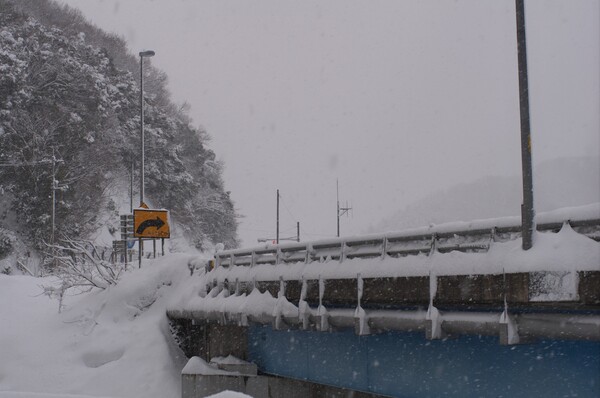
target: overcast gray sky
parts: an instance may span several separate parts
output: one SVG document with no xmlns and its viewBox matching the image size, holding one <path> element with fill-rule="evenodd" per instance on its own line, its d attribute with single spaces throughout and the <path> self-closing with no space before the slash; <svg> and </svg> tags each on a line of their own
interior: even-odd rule
<svg viewBox="0 0 600 398">
<path fill-rule="evenodd" d="M 295 221 L 300 221 L 304 240 L 336 235 L 336 178 L 340 178 L 340 199 L 353 205 L 353 217 L 342 219 L 342 236 L 362 233 L 389 215 L 432 192 L 489 175 L 520 175 L 520 137 L 514 0 L 295 1 L 287 0 L 250 1 L 244 0 L 62 0 L 80 10 L 99 27 L 124 36 L 132 52 L 149 49 L 157 51 L 152 64 L 167 72 L 175 102 L 189 102 L 193 119 L 212 135 L 211 147 L 225 163 L 225 184 L 242 215 L 239 233 L 246 246 L 255 244 L 258 237 L 274 237 L 276 188 L 282 193 L 281 236 L 295 236 Z M 533 153 L 534 164 L 562 156 L 598 156 L 600 152 L 600 3 L 596 0 L 525 0 L 526 11 Z"/>
</svg>

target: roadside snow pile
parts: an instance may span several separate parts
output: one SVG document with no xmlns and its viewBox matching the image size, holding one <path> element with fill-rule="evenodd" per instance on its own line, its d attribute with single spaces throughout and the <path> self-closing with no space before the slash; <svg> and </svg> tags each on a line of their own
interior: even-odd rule
<svg viewBox="0 0 600 398">
<path fill-rule="evenodd" d="M 217 394 L 210 396 L 206 398 L 252 398 L 251 396 L 241 393 L 227 390 Z"/>
<path fill-rule="evenodd" d="M 124 274 L 119 284 L 104 291 L 96 291 L 66 298 L 63 313 L 58 314 L 58 302 L 42 295 L 41 285 L 55 282 L 50 278 L 41 279 L 24 276 L 12 276 L 0 275 L 0 398 L 59 397 L 77 396 L 144 397 L 176 397 L 180 395 L 180 373 L 187 359 L 172 340 L 166 316 L 166 300 L 190 274 L 187 265 L 190 255 L 172 254 L 156 260 L 146 260 L 141 269 L 133 268 Z"/>
</svg>

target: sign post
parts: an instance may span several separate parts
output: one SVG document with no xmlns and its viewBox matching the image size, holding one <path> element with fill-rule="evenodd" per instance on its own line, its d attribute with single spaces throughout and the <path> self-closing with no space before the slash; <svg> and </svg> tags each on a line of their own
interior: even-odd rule
<svg viewBox="0 0 600 398">
<path fill-rule="evenodd" d="M 126 214 L 120 216 L 121 238 L 123 244 L 124 252 L 125 260 L 124 258 L 125 264 L 125 268 L 127 268 L 127 258 L 129 246 L 129 242 L 133 239 L 133 232 L 134 223 L 133 214 Z"/>
<path fill-rule="evenodd" d="M 143 203 L 143 206 L 133 210 L 133 216 L 134 220 L 133 225 L 133 236 L 139 239 L 139 266 L 141 269 L 142 253 L 142 245 L 143 239 L 161 239 L 170 238 L 169 212 L 167 210 L 157 209 L 149 209 Z M 154 254 L 156 249 L 154 245 Z"/>
</svg>

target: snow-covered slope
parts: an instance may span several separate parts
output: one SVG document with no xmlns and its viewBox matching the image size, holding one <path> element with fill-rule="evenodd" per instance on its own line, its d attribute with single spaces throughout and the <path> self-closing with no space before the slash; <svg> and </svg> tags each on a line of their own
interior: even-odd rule
<svg viewBox="0 0 600 398">
<path fill-rule="evenodd" d="M 12 276 L 0 275 L 0 398 L 37 397 L 36 393 L 48 393 L 60 397 L 74 395 L 120 397 L 180 397 L 180 372 L 185 364 L 185 357 L 172 340 L 165 312 L 166 298 L 189 273 L 187 266 L 188 254 L 172 254 L 153 261 L 145 261 L 142 269 L 130 269 L 121 280 L 120 284 L 105 291 L 97 291 L 68 298 L 62 313 L 58 314 L 58 302 L 42 295 L 41 285 L 56 282 L 49 278 L 42 279 L 25 276 Z"/>
</svg>

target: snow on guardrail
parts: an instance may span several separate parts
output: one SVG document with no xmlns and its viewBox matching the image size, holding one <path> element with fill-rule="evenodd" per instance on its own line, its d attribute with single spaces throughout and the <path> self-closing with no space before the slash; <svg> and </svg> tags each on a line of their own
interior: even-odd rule
<svg viewBox="0 0 600 398">
<path fill-rule="evenodd" d="M 505 242 L 519 239 L 521 235 L 520 217 L 505 217 L 467 222 L 455 222 L 382 234 L 328 239 L 309 242 L 266 245 L 256 247 L 221 251 L 215 255 L 217 267 L 240 266 L 253 266 L 261 264 L 279 264 L 303 262 L 307 264 L 315 261 L 334 260 L 341 262 L 351 258 L 403 257 L 412 255 L 427 254 L 435 251 L 443 253 L 457 251 L 466 253 L 479 252 L 487 252 L 492 242 Z M 537 230 L 541 232 L 558 232 L 566 222 L 574 231 L 600 242 L 600 202 L 586 206 L 558 209 L 554 211 L 536 215 Z"/>
</svg>

